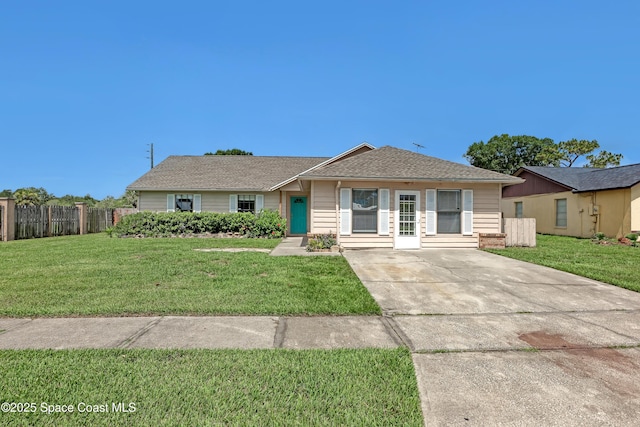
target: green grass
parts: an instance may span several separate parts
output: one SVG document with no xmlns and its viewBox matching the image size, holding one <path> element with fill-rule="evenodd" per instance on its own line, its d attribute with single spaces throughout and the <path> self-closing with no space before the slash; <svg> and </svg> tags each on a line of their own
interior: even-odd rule
<svg viewBox="0 0 640 427">
<path fill-rule="evenodd" d="M 421 426 L 423 421 L 411 355 L 407 349 L 365 349 L 361 350 L 262 350 L 248 351 L 226 350 L 25 350 L 0 352 L 0 402 L 35 403 L 36 413 L 0 413 L 0 425 L 15 425 L 173 426 L 236 425 L 305 425 Z M 42 402 L 46 405 L 74 405 L 74 413 L 42 413 Z M 105 405 L 109 412 L 78 413 L 80 402 L 92 405 Z M 125 408 L 136 408 L 134 413 L 113 412 L 113 404 L 123 403 Z"/>
<path fill-rule="evenodd" d="M 250 247 L 273 248 L 280 241 L 263 239 L 124 239 L 110 238 L 102 234 L 2 242 L 0 246 L 0 316 L 87 316 L 158 315 L 199 315 L 234 314 L 261 315 L 380 314 L 380 309 L 343 257 L 273 257 L 266 253 L 250 252 L 231 253 L 223 252 L 197 252 L 195 248 L 234 247 Z"/>
<path fill-rule="evenodd" d="M 559 236 L 545 235 L 537 235 L 537 248 L 509 248 L 502 250 L 488 250 L 490 252 L 572 273 L 621 287 L 640 292 L 640 280 L 638 274 L 638 268 L 640 264 L 640 247 L 633 247 L 618 245 L 607 246 L 594 244 L 590 240 Z"/>
</svg>

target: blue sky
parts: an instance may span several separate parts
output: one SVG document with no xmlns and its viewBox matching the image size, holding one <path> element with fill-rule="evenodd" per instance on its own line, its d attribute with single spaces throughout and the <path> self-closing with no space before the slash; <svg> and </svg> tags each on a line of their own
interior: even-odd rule
<svg viewBox="0 0 640 427">
<path fill-rule="evenodd" d="M 261 155 L 332 156 L 365 141 L 377 146 L 389 145 L 414 150 L 414 143 L 425 146 L 421 153 L 464 163 L 463 155 L 470 144 L 503 133 L 553 138 L 556 142 L 573 138 L 599 140 L 602 149 L 624 154 L 623 164 L 640 163 L 640 1 L 428 1 L 411 2 L 349 1 L 296 2 L 234 1 L 21 1 L 3 1 L 0 23 L 0 189 L 38 186 L 58 195 L 120 196 L 126 186 L 148 170 L 147 144 L 154 143 L 156 164 L 170 154 L 194 154 L 236 147 Z"/>
</svg>

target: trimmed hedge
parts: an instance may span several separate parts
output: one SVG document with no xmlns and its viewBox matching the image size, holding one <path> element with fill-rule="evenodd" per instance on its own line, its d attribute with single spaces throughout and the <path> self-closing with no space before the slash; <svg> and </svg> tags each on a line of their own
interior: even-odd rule
<svg viewBox="0 0 640 427">
<path fill-rule="evenodd" d="M 108 229 L 107 233 L 111 236 L 123 237 L 128 236 L 163 237 L 176 235 L 208 233 L 212 234 L 225 233 L 238 233 L 243 236 L 251 237 L 279 238 L 284 236 L 286 229 L 286 219 L 282 218 L 276 211 L 264 210 L 257 214 L 250 213 L 178 212 L 152 212 L 146 211 L 124 216 L 115 226 Z"/>
</svg>

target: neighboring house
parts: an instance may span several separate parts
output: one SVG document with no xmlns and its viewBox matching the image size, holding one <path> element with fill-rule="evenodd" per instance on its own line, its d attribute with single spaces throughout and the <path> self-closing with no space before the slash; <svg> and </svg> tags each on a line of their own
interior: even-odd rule
<svg viewBox="0 0 640 427">
<path fill-rule="evenodd" d="M 329 158 L 237 156 L 171 156 L 127 187 L 139 194 L 138 206 L 140 210 L 171 211 L 258 212 L 262 209 L 274 209 L 287 219 L 288 235 L 298 235 L 331 233 L 336 235 L 340 244 L 348 248 L 378 247 L 397 248 L 458 247 L 478 247 L 478 233 L 501 233 L 500 203 L 502 187 L 523 182 L 519 178 L 435 158 L 388 146 L 376 149 L 365 142 L 337 156 Z"/>
<path fill-rule="evenodd" d="M 596 233 L 601 232 L 610 237 L 621 237 L 631 232 L 640 230 L 640 164 L 603 169 L 587 168 L 526 167 L 518 170 L 514 175 L 526 180 L 525 183 L 503 188 L 502 210 L 505 217 L 529 217 L 536 218 L 538 232 L 543 233 L 581 237 L 591 237 Z"/>
</svg>

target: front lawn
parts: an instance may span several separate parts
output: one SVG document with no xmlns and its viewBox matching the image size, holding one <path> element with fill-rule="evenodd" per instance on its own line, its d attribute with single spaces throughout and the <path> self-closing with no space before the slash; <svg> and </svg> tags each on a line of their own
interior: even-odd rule
<svg viewBox="0 0 640 427">
<path fill-rule="evenodd" d="M 259 350 L 249 351 L 227 350 L 40 350 L 0 351 L 0 402 L 15 403 L 0 411 L 0 424 L 20 426 L 42 425 L 115 426 L 294 425 L 308 425 L 419 426 L 423 423 L 417 386 L 411 356 L 408 349 L 389 350 L 376 349 L 356 350 Z M 4 411 L 12 408 L 23 412 Z"/>
<path fill-rule="evenodd" d="M 266 253 L 252 252 L 200 252 L 193 249 L 224 247 L 273 248 L 280 240 L 254 239 L 203 239 L 199 238 L 133 239 L 110 238 L 101 234 L 2 242 L 0 246 L 0 316 L 88 316 L 155 315 L 213 315 L 236 314 L 259 315 L 380 314 L 380 309 L 343 257 L 273 257 Z"/>
<path fill-rule="evenodd" d="M 557 269 L 636 291 L 640 293 L 640 277 L 638 268 L 640 264 L 640 247 L 634 247 L 619 245 L 604 246 L 595 244 L 588 239 L 581 239 L 570 237 L 546 235 L 538 235 L 537 236 L 537 248 L 518 248 L 514 247 L 501 250 L 489 250 L 489 252 Z"/>
</svg>

